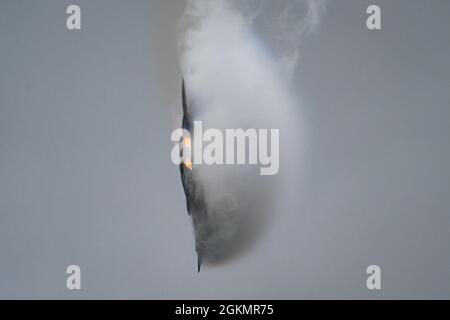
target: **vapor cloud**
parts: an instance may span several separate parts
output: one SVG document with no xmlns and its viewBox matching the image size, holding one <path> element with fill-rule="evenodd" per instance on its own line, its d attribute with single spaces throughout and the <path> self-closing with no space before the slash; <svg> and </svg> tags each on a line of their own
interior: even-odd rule
<svg viewBox="0 0 450 320">
<path fill-rule="evenodd" d="M 275 128 L 280 129 L 280 174 L 275 177 L 260 177 L 257 169 L 247 166 L 201 166 L 196 169 L 196 181 L 204 189 L 206 205 L 209 209 L 209 218 L 194 222 L 197 244 L 202 243 L 204 262 L 217 263 L 226 261 L 249 248 L 265 231 L 282 196 L 290 188 L 289 183 L 301 168 L 302 124 L 300 100 L 290 89 L 289 79 L 299 59 L 301 38 L 317 29 L 324 6 L 324 1 L 300 0 L 289 1 L 217 0 L 213 1 L 191 0 L 187 4 L 182 21 L 182 34 L 180 38 L 180 62 L 186 85 L 189 106 L 195 120 L 201 120 L 206 128 Z"/>
</svg>

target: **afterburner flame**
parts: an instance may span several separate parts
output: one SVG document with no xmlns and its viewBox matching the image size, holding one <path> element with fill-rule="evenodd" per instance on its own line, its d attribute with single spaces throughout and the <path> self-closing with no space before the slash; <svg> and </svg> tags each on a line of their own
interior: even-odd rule
<svg viewBox="0 0 450 320">
<path fill-rule="evenodd" d="M 190 162 L 184 162 L 185 167 L 186 167 L 190 170 L 192 170 L 192 163 Z"/>
<path fill-rule="evenodd" d="M 186 135 L 185 135 L 182 142 L 183 144 L 183 153 L 185 153 L 185 150 L 189 150 L 189 154 L 190 154 L 191 146 L 191 137 Z M 189 160 L 183 160 L 183 163 L 187 169 L 188 168 L 191 171 L 193 166 L 189 156 Z"/>
<path fill-rule="evenodd" d="M 189 148 L 190 150 L 191 146 L 191 138 L 189 136 L 185 135 L 183 138 L 183 143 L 184 147 Z"/>
</svg>

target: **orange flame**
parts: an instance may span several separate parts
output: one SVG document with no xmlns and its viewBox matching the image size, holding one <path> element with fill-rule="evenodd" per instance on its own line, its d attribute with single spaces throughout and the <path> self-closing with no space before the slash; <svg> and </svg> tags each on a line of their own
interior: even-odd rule
<svg viewBox="0 0 450 320">
<path fill-rule="evenodd" d="M 191 138 L 188 136 L 184 136 L 183 139 L 183 148 L 184 150 L 189 149 L 190 151 L 191 147 Z M 187 169 L 192 170 L 193 166 L 191 161 L 189 160 L 183 162 L 186 168 L 189 168 Z"/>
</svg>

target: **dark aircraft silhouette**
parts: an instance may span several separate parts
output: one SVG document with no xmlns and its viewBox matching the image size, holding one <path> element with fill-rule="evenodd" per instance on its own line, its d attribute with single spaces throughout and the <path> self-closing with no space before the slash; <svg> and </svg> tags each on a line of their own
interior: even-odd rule
<svg viewBox="0 0 450 320">
<path fill-rule="evenodd" d="M 186 198 L 187 210 L 193 221 L 195 231 L 196 243 L 196 249 L 198 261 L 198 273 L 200 271 L 205 250 L 206 243 L 209 236 L 212 233 L 208 223 L 209 218 L 208 217 L 207 206 L 204 199 L 204 192 L 202 187 L 195 178 L 195 170 L 192 163 L 182 162 L 179 167 L 180 169 L 181 179 Z M 182 105 L 183 113 L 182 128 L 187 130 L 192 134 L 193 123 L 192 116 L 192 110 L 188 105 L 185 87 L 184 78 L 182 81 Z M 183 137 L 180 145 L 191 145 L 191 137 Z M 183 157 L 183 149 L 180 147 L 180 156 Z"/>
</svg>

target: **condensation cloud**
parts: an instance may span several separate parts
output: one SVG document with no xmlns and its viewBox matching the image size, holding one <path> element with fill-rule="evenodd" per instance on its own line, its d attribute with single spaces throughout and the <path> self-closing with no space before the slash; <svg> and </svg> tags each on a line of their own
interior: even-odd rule
<svg viewBox="0 0 450 320">
<path fill-rule="evenodd" d="M 189 0 L 181 23 L 181 35 L 179 44 L 182 73 L 185 80 L 189 105 L 195 120 L 201 120 L 206 128 L 280 129 L 280 173 L 274 177 L 262 177 L 258 175 L 258 169 L 250 166 L 201 166 L 197 168 L 195 180 L 205 190 L 204 199 L 210 211 L 209 218 L 195 225 L 196 241 L 202 243 L 206 249 L 203 261 L 213 263 L 224 262 L 251 247 L 270 225 L 276 215 L 278 205 L 286 195 L 301 168 L 303 129 L 300 97 L 292 91 L 289 80 L 299 60 L 301 38 L 317 28 L 324 6 L 324 1 L 227 1 L 219 0 L 211 1 Z M 207 234 L 200 232 L 206 229 L 215 231 Z"/>
</svg>

